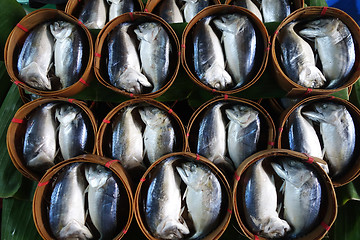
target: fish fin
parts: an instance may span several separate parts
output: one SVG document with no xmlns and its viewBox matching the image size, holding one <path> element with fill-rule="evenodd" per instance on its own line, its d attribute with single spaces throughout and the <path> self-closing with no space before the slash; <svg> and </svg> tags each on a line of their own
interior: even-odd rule
<svg viewBox="0 0 360 240">
<path fill-rule="evenodd" d="M 283 193 L 285 192 L 285 186 L 286 182 L 284 180 L 279 190 L 282 194 Z"/>
<path fill-rule="evenodd" d="M 303 112 L 303 116 L 304 114 L 306 118 L 316 122 L 327 122 L 325 118 L 322 114 L 317 112 L 310 111 L 308 112 Z"/>
<path fill-rule="evenodd" d="M 277 207 L 276 211 L 278 215 L 279 215 L 282 208 L 283 203 L 281 201 L 277 206 Z"/>
<path fill-rule="evenodd" d="M 183 195 L 182 200 L 185 200 L 188 190 L 188 187 L 186 187 L 186 188 Z"/>
</svg>

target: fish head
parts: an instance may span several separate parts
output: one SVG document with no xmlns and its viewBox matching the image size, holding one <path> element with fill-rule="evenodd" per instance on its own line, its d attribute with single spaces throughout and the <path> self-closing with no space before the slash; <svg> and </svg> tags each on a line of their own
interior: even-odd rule
<svg viewBox="0 0 360 240">
<path fill-rule="evenodd" d="M 236 34 L 243 29 L 248 19 L 246 16 L 242 16 L 234 13 L 235 14 L 229 14 L 223 15 L 218 18 L 213 20 L 214 24 L 221 30 L 225 32 L 230 32 L 228 33 Z"/>
<path fill-rule="evenodd" d="M 326 122 L 331 124 L 335 124 L 339 122 L 342 118 L 347 110 L 345 106 L 337 104 L 331 103 L 317 103 L 313 105 L 316 111 L 317 112 L 310 112 L 306 114 L 312 119 L 312 120 L 320 122 Z"/>
<path fill-rule="evenodd" d="M 295 187 L 299 188 L 312 177 L 312 174 L 310 170 L 306 167 L 304 163 L 294 160 L 288 159 L 286 160 L 281 162 L 281 164 L 273 162 L 271 164 L 273 168 L 278 175 L 279 177 L 295 186 Z"/>
<path fill-rule="evenodd" d="M 326 81 L 325 77 L 321 71 L 315 66 L 311 65 L 305 65 L 307 66 L 303 66 L 303 67 L 299 74 L 299 80 L 298 84 L 308 88 L 318 88 L 323 87 Z"/>
<path fill-rule="evenodd" d="M 141 24 L 134 30 L 134 31 L 137 36 L 137 37 L 139 40 L 143 40 L 151 43 L 152 42 L 155 40 L 162 28 L 160 24 L 153 22 L 146 22 Z"/>
<path fill-rule="evenodd" d="M 212 87 L 218 90 L 222 90 L 226 89 L 230 87 L 234 84 L 230 75 L 226 70 L 217 64 L 213 64 L 209 69 L 207 69 L 203 77 L 203 81 Z"/>
<path fill-rule="evenodd" d="M 103 186 L 111 175 L 112 173 L 111 171 L 107 169 L 103 166 L 96 164 L 92 164 L 85 167 L 85 176 L 90 186 L 95 188 L 99 188 Z"/>
<path fill-rule="evenodd" d="M 149 126 L 152 127 L 159 127 L 170 124 L 170 120 L 166 113 L 162 110 L 154 107 L 145 107 L 141 109 L 139 109 L 140 116 L 144 123 Z"/>
<path fill-rule="evenodd" d="M 119 87 L 123 88 L 127 91 L 132 92 L 130 93 L 140 94 L 143 92 L 143 88 L 150 88 L 153 86 L 152 85 L 146 77 L 145 75 L 144 75 L 140 72 L 130 67 L 125 70 L 125 72 L 121 73 L 119 84 L 118 83 Z"/>
<path fill-rule="evenodd" d="M 188 187 L 190 187 L 196 190 L 201 190 L 202 188 L 207 186 L 207 184 L 211 183 L 211 179 L 213 175 L 211 173 L 209 169 L 205 169 L 204 167 L 192 162 L 187 162 L 182 164 L 181 163 L 181 167 L 176 167 L 177 171 L 182 179 Z"/>
<path fill-rule="evenodd" d="M 323 37 L 331 35 L 332 33 L 333 32 L 337 30 L 339 23 L 340 22 L 335 20 L 337 19 L 330 19 L 325 18 L 321 19 L 315 20 L 309 23 L 305 24 L 305 28 L 300 31 L 299 32 L 300 35 L 306 38 L 310 38 Z"/>
<path fill-rule="evenodd" d="M 56 109 L 55 116 L 58 121 L 62 124 L 67 125 L 74 121 L 77 116 L 80 112 L 80 110 L 71 105 L 66 105 L 68 104 L 64 105 L 63 105 Z"/>
<path fill-rule="evenodd" d="M 64 39 L 70 36 L 75 29 L 75 25 L 71 23 L 63 21 L 57 21 L 51 24 L 50 25 L 50 30 L 53 36 L 58 40 Z"/>
<path fill-rule="evenodd" d="M 251 108 L 252 107 L 242 106 L 233 106 L 232 108 L 224 110 L 227 116 L 230 120 L 235 122 L 241 126 L 244 127 L 246 127 L 251 123 L 258 120 L 258 112 Z"/>
</svg>

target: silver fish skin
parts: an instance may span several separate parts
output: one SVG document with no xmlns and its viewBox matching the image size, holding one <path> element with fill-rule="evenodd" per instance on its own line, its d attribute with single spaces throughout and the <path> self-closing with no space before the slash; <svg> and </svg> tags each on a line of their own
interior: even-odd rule
<svg viewBox="0 0 360 240">
<path fill-rule="evenodd" d="M 246 184 L 245 197 L 245 207 L 246 220 L 247 222 L 254 232 L 259 233 L 260 236 L 267 238 L 279 238 L 284 236 L 291 228 L 287 222 L 279 217 L 277 210 L 277 192 L 274 181 L 274 176 L 267 173 L 263 167 L 264 158 L 254 163 L 246 172 L 245 179 L 249 179 Z"/>
<path fill-rule="evenodd" d="M 136 49 L 136 45 L 134 41 L 130 36 L 128 32 L 132 24 L 130 23 L 123 23 L 116 27 L 109 35 L 108 44 L 109 56 L 108 65 L 108 69 L 109 79 L 111 84 L 118 88 L 123 89 L 129 92 L 139 94 L 144 92 L 146 87 L 151 89 L 152 85 L 149 81 L 146 76 L 141 73 L 140 60 L 139 56 Z"/>
<path fill-rule="evenodd" d="M 159 15 L 159 16 L 169 23 L 180 23 L 184 22 L 182 14 L 177 4 L 176 5 L 176 0 L 163 0 L 160 2 L 159 11 L 158 9 Z"/>
<path fill-rule="evenodd" d="M 256 152 L 260 135 L 260 119 L 257 111 L 250 107 L 244 106 L 235 106 L 230 109 L 225 110 L 227 116 L 230 121 L 228 125 L 227 146 L 230 157 L 234 164 L 236 169 L 241 163 L 244 160 L 251 155 Z"/>
<path fill-rule="evenodd" d="M 324 145 L 325 160 L 328 162 L 331 176 L 336 176 L 342 173 L 351 162 L 355 148 L 356 138 L 356 132 L 354 122 L 351 115 L 344 105 L 332 103 L 320 103 L 314 105 L 316 112 L 304 112 L 303 114 L 312 120 L 320 123 L 320 131 Z"/>
<path fill-rule="evenodd" d="M 274 163 L 270 163 L 276 172 L 284 181 L 284 219 L 292 226 L 292 230 L 289 237 L 296 237 L 305 234 L 312 229 L 319 215 L 322 197 L 321 190 L 321 186 L 314 172 L 306 167 L 303 163 L 292 160 L 286 160 L 281 163 L 283 164 Z"/>
<path fill-rule="evenodd" d="M 89 212 L 91 220 L 94 225 L 101 235 L 100 239 L 113 239 L 117 235 L 118 229 L 118 210 L 120 206 L 120 190 L 118 185 L 111 171 L 100 165 L 87 165 L 85 168 L 85 176 L 89 184 L 88 191 L 88 196 Z"/>
<path fill-rule="evenodd" d="M 140 41 L 139 47 L 141 64 L 144 74 L 153 85 L 153 89 L 152 92 L 158 91 L 160 89 L 165 85 L 165 81 L 169 73 L 170 57 L 171 49 L 171 45 L 169 37 L 167 33 L 160 23 L 152 22 L 146 22 L 139 25 L 134 31 Z"/>
<path fill-rule="evenodd" d="M 181 239 L 186 235 L 190 233 L 189 229 L 181 215 L 182 211 L 181 203 L 182 199 L 180 187 L 181 179 L 175 171 L 173 164 L 176 159 L 174 157 L 166 160 L 159 166 L 155 176 L 152 180 L 148 189 L 145 207 L 145 219 L 151 231 L 155 237 L 163 239 Z"/>
<path fill-rule="evenodd" d="M 151 164 L 155 162 L 157 159 L 166 154 L 173 152 L 174 148 L 176 145 L 176 137 L 174 128 L 169 117 L 166 112 L 160 109 L 153 107 L 148 106 L 138 110 L 142 120 L 146 126 L 143 134 L 144 142 L 144 147 L 147 157 Z"/>
<path fill-rule="evenodd" d="M 234 170 L 233 164 L 230 159 L 229 160 L 226 156 L 227 147 L 226 149 L 226 135 L 225 120 L 223 116 L 221 108 L 223 107 L 224 103 L 220 102 L 212 106 L 206 111 L 204 116 L 200 124 L 199 129 L 197 147 L 197 153 L 205 157 L 211 161 L 215 164 L 219 166 L 224 166 L 225 169 L 229 169 Z"/>
<path fill-rule="evenodd" d="M 105 0 L 87 0 L 84 4 L 84 5 L 78 18 L 87 28 L 92 29 L 101 29 L 105 26 L 107 19 L 107 8 Z"/>
<path fill-rule="evenodd" d="M 235 83 L 235 88 L 241 86 L 245 83 L 250 80 L 249 75 L 255 64 L 256 46 L 256 35 L 255 30 L 249 18 L 245 16 L 238 14 L 227 14 L 213 20 L 214 24 L 218 28 L 222 31 L 222 38 L 225 50 L 226 61 L 227 63 L 227 68 Z"/>
<path fill-rule="evenodd" d="M 53 55 L 54 49 L 54 39 L 49 30 L 49 23 L 44 23 L 39 25 L 34 29 L 30 33 L 26 39 L 24 44 L 19 55 L 17 64 L 17 68 L 19 72 L 19 78 L 23 81 L 30 86 L 40 90 L 51 90 L 51 83 L 47 76 L 48 71 L 49 71 Z"/>
<path fill-rule="evenodd" d="M 143 162 L 144 154 L 143 147 L 144 149 L 143 137 L 142 133 L 143 129 L 142 125 L 135 119 L 133 115 L 137 106 L 128 106 L 124 111 L 121 116 L 116 119 L 113 124 L 112 143 L 111 147 L 112 155 L 113 159 L 119 159 L 124 168 L 127 169 L 139 168 L 145 170 L 145 166 Z"/>
<path fill-rule="evenodd" d="M 135 5 L 134 0 L 107 0 L 110 6 L 109 9 L 109 21 L 123 14 L 124 13 L 130 12 L 134 12 L 136 9 Z"/>
<path fill-rule="evenodd" d="M 185 2 L 184 9 L 184 17 L 186 22 L 190 22 L 193 17 L 199 12 L 210 5 L 210 4 L 209 0 L 182 0 Z"/>
<path fill-rule="evenodd" d="M 247 9 L 253 13 L 263 22 L 262 14 L 257 6 L 253 1 L 249 0 L 235 0 L 230 3 L 237 6 L 243 7 Z"/>
<path fill-rule="evenodd" d="M 186 204 L 190 217 L 194 223 L 195 233 L 188 239 L 199 239 L 204 237 L 216 228 L 216 224 L 218 223 L 222 201 L 222 191 L 220 183 L 216 176 L 211 171 L 209 168 L 203 165 L 191 162 L 181 163 L 181 167 L 176 167 L 178 173 L 187 186 L 185 193 Z"/>
<path fill-rule="evenodd" d="M 91 152 L 89 140 L 90 135 L 89 133 L 92 129 L 88 120 L 84 117 L 84 113 L 82 109 L 69 104 L 64 105 L 60 106 L 56 109 L 55 117 L 60 124 L 58 130 L 58 138 L 60 149 L 62 155 L 65 160 L 85 153 L 87 152 Z"/>
<path fill-rule="evenodd" d="M 305 29 L 301 30 L 299 34 L 304 37 L 312 39 L 315 43 L 315 48 L 319 55 L 323 70 L 324 75 L 330 84 L 325 88 L 335 88 L 342 84 L 351 71 L 355 63 L 355 47 L 351 32 L 343 22 L 337 18 L 323 19 L 315 20 L 305 25 Z"/>
<path fill-rule="evenodd" d="M 82 38 L 75 25 L 71 23 L 62 21 L 56 21 L 50 25 L 50 30 L 55 39 L 54 54 L 55 75 L 60 78 L 61 83 L 63 88 L 69 87 L 79 80 L 82 67 L 82 60 L 84 48 Z"/>
<path fill-rule="evenodd" d="M 234 85 L 233 81 L 229 73 L 225 69 L 225 64 L 224 55 L 220 41 L 216 35 L 210 24 L 214 16 L 210 16 L 200 20 L 195 26 L 193 36 L 194 58 L 194 66 L 196 74 L 202 82 L 209 86 L 218 90 L 228 89 Z"/>
<path fill-rule="evenodd" d="M 294 31 L 294 27 L 298 22 L 291 22 L 282 29 L 278 35 L 278 39 L 280 43 L 281 53 L 282 51 L 281 61 L 284 67 L 284 71 L 289 78 L 300 85 L 309 88 L 320 88 L 324 86 L 326 81 L 325 77 L 320 70 L 316 67 L 315 62 L 315 57 L 311 46 Z"/>
<path fill-rule="evenodd" d="M 68 239 L 76 239 L 83 240 L 90 239 L 93 237 L 90 231 L 85 225 L 85 190 L 87 186 L 81 163 L 73 163 L 68 166 L 66 166 L 64 170 L 57 179 L 51 197 L 49 212 L 49 219 L 51 231 L 57 239 L 63 240 Z"/>
<path fill-rule="evenodd" d="M 282 22 L 291 12 L 290 5 L 290 1 L 288 0 L 262 0 L 261 2 L 261 6 L 262 14 L 264 19 L 264 23 L 273 22 Z"/>
<path fill-rule="evenodd" d="M 27 165 L 33 170 L 42 171 L 46 170 L 55 164 L 54 162 L 57 152 L 56 137 L 57 139 L 57 124 L 54 116 L 55 114 L 56 103 L 49 103 L 33 111 L 28 121 L 24 138 L 23 153 L 24 158 Z"/>
</svg>

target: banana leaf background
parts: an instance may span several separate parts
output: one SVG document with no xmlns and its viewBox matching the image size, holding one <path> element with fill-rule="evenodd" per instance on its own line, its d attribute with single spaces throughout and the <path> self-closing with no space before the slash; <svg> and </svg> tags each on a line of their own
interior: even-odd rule
<svg viewBox="0 0 360 240">
<path fill-rule="evenodd" d="M 20 174 L 13 165 L 7 151 L 6 144 L 6 135 L 8 126 L 17 109 L 23 104 L 17 86 L 11 83 L 3 61 L 3 51 L 6 40 L 10 32 L 26 13 L 23 8 L 28 12 L 34 10 L 25 5 L 21 5 L 15 0 L 1 0 L 0 17 L 0 144 L 0 180 L 1 240 L 16 240 L 41 239 L 35 227 L 32 216 L 32 199 L 37 183 L 27 179 Z M 339 206 L 337 220 L 324 239 L 337 240 L 355 240 L 360 239 L 360 178 L 342 187 L 336 189 L 337 199 Z M 193 109 L 215 96 L 197 87 L 188 77 L 181 67 L 178 75 L 172 87 L 163 95 L 156 99 L 172 106 L 176 105 L 174 111 L 183 119 L 189 118 L 189 113 L 181 113 L 182 105 L 186 104 Z M 267 69 L 258 82 L 247 90 L 236 95 L 237 96 L 256 100 L 266 98 L 285 97 L 285 93 L 277 84 Z M 111 92 L 96 81 L 93 81 L 90 87 L 73 97 L 79 99 L 100 102 L 105 102 L 109 100 L 108 96 L 112 95 L 112 101 L 116 103 L 127 99 Z M 309 6 L 332 6 L 342 9 L 353 17 L 360 24 L 360 1 L 354 0 L 309 0 L 304 2 Z M 248 239 L 242 234 L 234 216 L 232 216 L 230 224 L 220 239 L 224 240 L 231 239 Z M 353 86 L 350 96 L 346 90 L 336 93 L 337 97 L 347 99 L 360 108 L 360 84 L 358 80 Z M 145 239 L 134 218 L 129 230 L 124 239 Z M 186 24 L 171 24 L 180 39 Z M 270 35 L 276 29 L 277 24 L 266 24 Z M 47 5 L 44 8 L 54 8 L 57 6 Z M 183 121 L 185 126 L 187 121 Z M 146 0 L 142 1 L 146 4 Z"/>
</svg>

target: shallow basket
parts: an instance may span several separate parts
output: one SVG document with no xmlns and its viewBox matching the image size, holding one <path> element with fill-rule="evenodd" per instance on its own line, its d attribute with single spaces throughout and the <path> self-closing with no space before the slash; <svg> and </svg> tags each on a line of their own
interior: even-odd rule
<svg viewBox="0 0 360 240">
<path fill-rule="evenodd" d="M 26 90 L 40 96 L 49 97 L 53 97 L 57 96 L 64 97 L 70 97 L 80 92 L 86 88 L 94 77 L 92 68 L 93 60 L 93 43 L 91 35 L 87 28 L 74 17 L 69 15 L 62 11 L 53 9 L 40 9 L 26 15 L 11 32 L 7 40 L 4 51 L 4 58 L 7 71 L 13 83 Z M 58 90 L 51 90 L 47 91 L 34 88 L 19 79 L 17 65 L 18 56 L 21 50 L 26 38 L 31 30 L 40 24 L 49 21 L 55 21 L 57 20 L 63 20 L 77 25 L 80 30 L 84 40 L 84 58 L 83 69 L 77 82 L 66 88 Z"/>
</svg>

